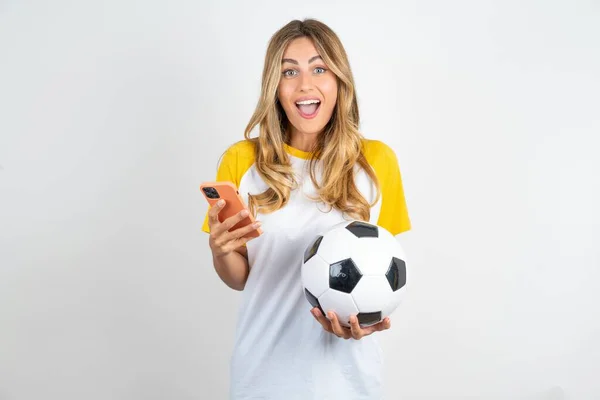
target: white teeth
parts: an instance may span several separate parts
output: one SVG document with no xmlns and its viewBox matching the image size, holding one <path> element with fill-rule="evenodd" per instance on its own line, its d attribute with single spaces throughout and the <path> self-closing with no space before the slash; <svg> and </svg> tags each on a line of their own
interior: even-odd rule
<svg viewBox="0 0 600 400">
<path fill-rule="evenodd" d="M 301 105 L 306 105 L 311 104 L 320 103 L 320 101 L 315 99 L 310 99 L 312 100 L 307 100 L 296 102 L 296 104 Z"/>
</svg>

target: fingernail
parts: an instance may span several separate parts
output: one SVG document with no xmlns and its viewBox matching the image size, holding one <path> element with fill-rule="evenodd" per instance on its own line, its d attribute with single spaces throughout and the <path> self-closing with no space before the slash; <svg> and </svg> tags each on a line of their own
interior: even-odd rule
<svg viewBox="0 0 600 400">
<path fill-rule="evenodd" d="M 327 314 L 327 318 L 331 320 L 332 318 L 333 320 L 333 314 L 332 312 L 328 312 Z"/>
<path fill-rule="evenodd" d="M 241 212 L 241 216 L 245 217 L 248 216 L 249 213 L 248 210 L 244 210 Z"/>
<path fill-rule="evenodd" d="M 257 228 L 261 226 L 261 222 L 259 220 L 257 223 L 256 221 L 253 225 L 254 228 Z"/>
<path fill-rule="evenodd" d="M 220 199 L 217 203 L 218 206 L 223 206 L 225 202 L 222 198 L 221 201 Z"/>
</svg>

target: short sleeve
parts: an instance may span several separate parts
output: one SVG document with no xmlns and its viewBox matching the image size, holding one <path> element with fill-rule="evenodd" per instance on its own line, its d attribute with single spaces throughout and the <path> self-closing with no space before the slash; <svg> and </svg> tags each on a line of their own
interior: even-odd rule
<svg viewBox="0 0 600 400">
<path fill-rule="evenodd" d="M 381 163 L 376 170 L 381 189 L 381 208 L 377 224 L 395 235 L 411 229 L 411 224 L 407 208 L 400 168 L 396 155 L 390 147 L 382 144 L 381 149 Z"/>
<path fill-rule="evenodd" d="M 216 177 L 215 181 L 226 181 L 234 183 L 238 188 L 240 183 L 239 181 L 238 166 L 238 159 L 237 152 L 235 148 L 231 147 L 224 153 L 222 157 L 217 170 Z M 204 219 L 202 230 L 207 233 L 210 233 L 208 222 L 208 210 Z"/>
</svg>

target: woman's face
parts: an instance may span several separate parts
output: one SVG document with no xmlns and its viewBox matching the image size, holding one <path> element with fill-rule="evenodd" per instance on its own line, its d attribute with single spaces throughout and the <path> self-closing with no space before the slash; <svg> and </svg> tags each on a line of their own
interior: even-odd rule
<svg viewBox="0 0 600 400">
<path fill-rule="evenodd" d="M 283 107 L 291 126 L 292 134 L 305 134 L 312 135 L 320 133 L 329 121 L 337 100 L 337 78 L 328 68 L 319 55 L 310 38 L 302 37 L 290 42 L 283 55 L 281 68 L 282 74 L 278 88 L 278 98 Z"/>
</svg>

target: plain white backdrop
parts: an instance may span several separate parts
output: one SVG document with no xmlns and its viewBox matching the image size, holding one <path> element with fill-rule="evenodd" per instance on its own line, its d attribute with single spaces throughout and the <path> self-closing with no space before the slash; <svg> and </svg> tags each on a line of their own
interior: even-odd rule
<svg viewBox="0 0 600 400">
<path fill-rule="evenodd" d="M 387 362 L 387 399 L 457 399 L 590 400 L 600 398 L 600 211 L 600 5 L 594 1 L 410 0 L 379 2 L 350 1 L 254 2 L 148 1 L 0 1 L 0 400 L 152 400 L 227 399 L 229 360 L 239 293 L 227 288 L 214 273 L 206 236 L 200 229 L 207 207 L 197 186 L 214 178 L 219 154 L 241 137 L 258 99 L 264 54 L 269 37 L 292 18 L 315 17 L 333 27 L 346 47 L 356 79 L 363 134 L 386 142 L 396 151 L 402 172 L 413 230 L 398 237 L 411 259 L 410 295 L 392 317 L 392 330 L 381 333 Z"/>
</svg>

